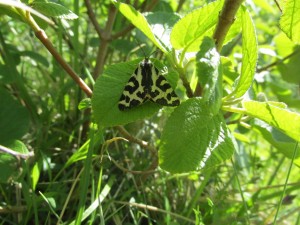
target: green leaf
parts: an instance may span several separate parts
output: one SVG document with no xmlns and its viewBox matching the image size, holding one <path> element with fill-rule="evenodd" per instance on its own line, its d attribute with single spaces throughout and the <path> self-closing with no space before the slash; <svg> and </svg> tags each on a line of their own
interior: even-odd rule
<svg viewBox="0 0 300 225">
<path fill-rule="evenodd" d="M 1 152 L 0 157 L 0 172 L 1 170 L 0 177 L 0 183 L 9 183 L 18 179 L 24 170 L 26 168 L 21 168 L 20 165 L 20 160 L 19 160 L 14 156 L 10 154 Z M 16 153 L 20 153 L 27 154 L 28 150 L 25 145 L 21 141 L 15 140 L 11 140 L 10 143 L 6 142 L 5 147 L 6 147 L 16 152 Z"/>
<path fill-rule="evenodd" d="M 114 1 L 113 3 L 115 4 L 115 5 L 123 15 L 125 17 L 137 28 L 145 34 L 161 51 L 166 52 L 167 52 L 165 48 L 160 44 L 154 35 L 148 22 L 144 16 L 139 12 L 135 10 L 132 6 L 128 5 L 127 4 Z"/>
<path fill-rule="evenodd" d="M 133 61 L 124 63 L 120 63 L 109 66 L 104 72 L 97 80 L 95 84 L 93 93 L 92 102 L 92 108 L 94 112 L 94 117 L 96 122 L 102 127 L 113 126 L 126 124 L 137 120 L 142 119 L 149 117 L 159 110 L 160 107 L 156 104 L 149 101 L 145 103 L 140 106 L 124 111 L 120 111 L 118 108 L 118 102 L 126 84 L 141 60 L 142 59 L 138 59 Z"/>
<path fill-rule="evenodd" d="M 79 111 L 80 110 L 84 110 L 88 108 L 91 108 L 91 99 L 90 98 L 86 98 L 82 100 L 81 100 L 78 106 Z"/>
<path fill-rule="evenodd" d="M 243 96 L 247 91 L 250 87 L 252 83 L 254 78 L 257 60 L 258 52 L 257 42 L 255 30 L 254 25 L 249 13 L 245 7 L 241 7 L 241 12 L 242 34 L 242 54 L 243 56 L 242 61 L 242 65 L 241 74 L 237 81 L 237 84 L 234 90 L 229 95 L 225 97 L 226 100 L 232 98 L 239 98 Z"/>
<path fill-rule="evenodd" d="M 293 158 L 293 154 L 295 149 L 295 144 L 296 144 L 294 140 L 286 135 L 282 132 L 275 128 L 260 120 L 256 119 L 254 122 L 253 126 L 255 130 L 259 132 L 264 138 L 266 140 L 273 146 L 278 149 L 278 151 L 285 155 L 287 157 L 291 159 Z M 294 162 L 296 165 L 300 166 L 300 152 L 299 150 Z"/>
<path fill-rule="evenodd" d="M 198 168 L 206 166 L 211 167 L 231 157 L 234 148 L 225 122 L 221 114 L 213 115 L 210 111 L 199 98 L 193 98 L 184 102 L 178 107 L 174 111 L 168 120 L 162 133 L 161 144 L 159 152 L 159 159 L 161 168 L 173 173 L 181 173 L 195 170 Z"/>
<path fill-rule="evenodd" d="M 238 77 L 239 74 L 236 71 L 232 62 L 229 58 L 223 56 L 222 58 L 221 56 L 222 68 L 222 72 L 224 81 L 230 85 L 232 85 L 234 84 L 234 80 Z"/>
<path fill-rule="evenodd" d="M 26 108 L 25 108 L 10 95 L 6 90 L 2 89 L 0 89 L 0 94 L 1 98 L 0 105 L 1 110 L 0 111 L 0 144 L 8 142 L 8 141 L 21 138 L 27 131 L 29 127 L 29 114 Z"/>
<path fill-rule="evenodd" d="M 203 89 L 203 100 L 212 110 L 214 114 L 218 113 L 221 106 L 222 92 L 222 76 L 220 60 L 220 56 L 215 47 L 215 43 L 211 38 L 205 37 L 200 47 L 200 51 L 197 53 L 196 58 L 197 62 L 196 63 L 196 73 L 198 77 L 199 82 Z"/>
<path fill-rule="evenodd" d="M 287 0 L 289 1 L 285 1 L 285 4 L 283 9 L 283 13 L 280 20 L 280 26 L 283 31 L 294 43 L 299 44 L 300 42 L 300 1 L 298 0 Z"/>
<path fill-rule="evenodd" d="M 71 11 L 65 7 L 59 4 L 53 2 L 43 1 L 34 1 L 31 6 L 32 6 L 32 8 L 45 15 L 50 17 L 54 17 L 59 18 L 72 20 L 78 18 L 78 16 Z"/>
<path fill-rule="evenodd" d="M 14 19 L 16 19 L 20 21 L 24 22 L 22 18 L 19 14 L 15 7 L 9 6 L 9 2 L 5 3 L 8 5 L 2 5 L 1 3 L 0 8 L 0 17 L 4 15 L 6 15 Z"/>
<path fill-rule="evenodd" d="M 277 104 L 273 104 L 273 102 L 266 102 L 248 101 L 244 101 L 242 106 L 246 109 L 245 113 L 250 116 L 257 118 L 273 126 L 281 131 L 290 137 L 300 142 L 300 114 L 290 111 Z"/>
<path fill-rule="evenodd" d="M 218 20 L 219 13 L 223 4 L 223 0 L 219 0 L 211 3 L 193 11 L 184 17 L 175 24 L 171 33 L 171 42 L 174 49 L 185 49 L 185 52 L 194 52 L 198 51 L 200 43 L 201 43 L 204 36 L 211 36 L 213 32 L 213 28 L 214 28 Z"/>
</svg>

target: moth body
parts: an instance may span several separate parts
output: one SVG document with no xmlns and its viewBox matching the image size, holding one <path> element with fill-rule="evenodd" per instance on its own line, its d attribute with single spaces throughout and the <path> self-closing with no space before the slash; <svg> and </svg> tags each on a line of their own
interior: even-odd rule
<svg viewBox="0 0 300 225">
<path fill-rule="evenodd" d="M 165 106 L 176 106 L 180 104 L 179 98 L 178 97 L 166 79 L 153 64 L 148 58 L 145 58 L 139 65 L 136 69 L 126 85 L 122 94 L 120 98 L 118 106 L 121 111 L 137 106 L 149 100 L 158 104 Z"/>
</svg>

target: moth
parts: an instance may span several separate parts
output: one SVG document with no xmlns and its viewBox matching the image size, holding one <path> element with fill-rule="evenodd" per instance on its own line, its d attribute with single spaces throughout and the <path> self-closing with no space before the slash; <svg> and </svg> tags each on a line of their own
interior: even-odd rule
<svg viewBox="0 0 300 225">
<path fill-rule="evenodd" d="M 140 105 L 149 100 L 158 104 L 165 106 L 177 106 L 180 104 L 180 100 L 166 79 L 147 57 L 138 65 L 125 87 L 123 92 L 119 100 L 118 106 L 119 110 L 123 111 L 134 107 Z"/>
</svg>

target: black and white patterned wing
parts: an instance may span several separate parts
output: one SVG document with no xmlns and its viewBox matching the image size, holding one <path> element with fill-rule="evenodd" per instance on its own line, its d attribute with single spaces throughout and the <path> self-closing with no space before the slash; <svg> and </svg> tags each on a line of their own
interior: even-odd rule
<svg viewBox="0 0 300 225">
<path fill-rule="evenodd" d="M 165 106 L 177 106 L 181 103 L 178 97 L 167 80 L 166 79 L 159 71 L 154 65 L 152 68 L 152 79 L 153 83 L 151 87 L 150 96 L 150 100 L 158 104 Z"/>
<path fill-rule="evenodd" d="M 124 89 L 124 90 L 119 100 L 118 106 L 119 110 L 123 111 L 139 105 L 146 101 L 147 100 L 145 88 L 142 84 L 142 78 L 143 80 L 141 66 L 139 65 L 130 78 Z"/>
</svg>

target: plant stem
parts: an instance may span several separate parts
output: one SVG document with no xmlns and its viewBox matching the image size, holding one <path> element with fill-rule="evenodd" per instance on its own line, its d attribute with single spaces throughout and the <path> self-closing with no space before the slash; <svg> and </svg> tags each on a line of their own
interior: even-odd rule
<svg viewBox="0 0 300 225">
<path fill-rule="evenodd" d="M 220 13 L 218 23 L 215 30 L 213 37 L 216 43 L 216 47 L 219 53 L 221 51 L 223 44 L 223 43 L 228 32 L 235 19 L 235 16 L 240 6 L 243 2 L 243 0 L 225 0 L 223 8 L 221 12 Z"/>
</svg>

